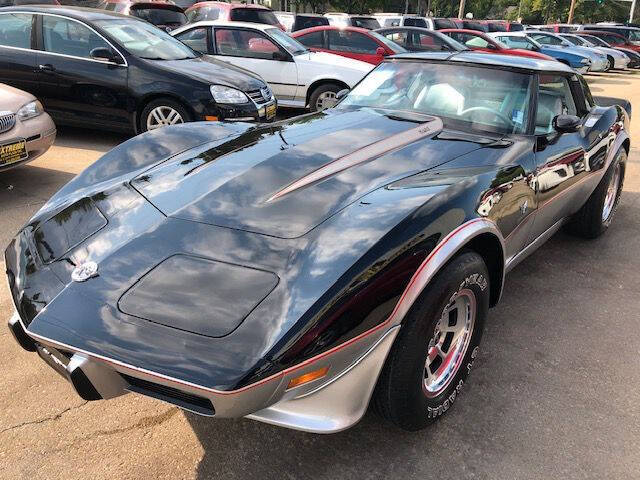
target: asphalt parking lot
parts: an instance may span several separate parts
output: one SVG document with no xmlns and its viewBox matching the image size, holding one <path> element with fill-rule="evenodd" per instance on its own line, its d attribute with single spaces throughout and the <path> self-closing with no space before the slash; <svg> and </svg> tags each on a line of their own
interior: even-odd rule
<svg viewBox="0 0 640 480">
<path fill-rule="evenodd" d="M 172 406 L 132 394 L 107 402 L 84 402 L 35 355 L 22 351 L 3 327 L 0 332 L 0 478 L 134 479 L 279 479 L 410 478 L 467 479 L 640 479 L 640 331 L 638 325 L 640 302 L 640 150 L 633 139 L 622 200 L 612 227 L 604 237 L 588 242 L 560 233 L 508 275 L 502 304 L 490 312 L 480 354 L 463 396 L 446 416 L 430 429 L 413 434 L 400 431 L 370 413 L 354 428 L 335 435 L 323 436 L 286 430 L 249 420 L 210 419 L 188 414 Z M 61 129 L 55 144 L 48 153 L 28 166 L 0 173 L 0 243 L 1 248 L 53 192 L 127 136 L 80 129 Z M 640 73 L 619 72 L 588 76 L 594 94 L 629 98 L 633 105 L 640 105 Z M 4 280 L 0 289 L 0 322 L 5 323 L 13 309 Z M 640 132 L 640 115 L 632 119 L 632 133 Z"/>
</svg>

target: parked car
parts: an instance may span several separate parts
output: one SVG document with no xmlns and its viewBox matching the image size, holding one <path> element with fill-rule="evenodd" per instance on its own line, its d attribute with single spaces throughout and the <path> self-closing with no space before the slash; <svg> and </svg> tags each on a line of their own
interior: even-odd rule
<svg viewBox="0 0 640 480">
<path fill-rule="evenodd" d="M 374 16 L 364 15 L 354 15 L 343 13 L 326 13 L 325 16 L 329 21 L 330 25 L 338 26 L 342 27 L 349 26 L 357 27 L 372 30 L 380 28 L 380 24 Z"/>
<path fill-rule="evenodd" d="M 32 6 L 28 7 L 7 7 L 0 12 L 0 81 L 29 92 L 38 98 L 57 123 L 138 132 L 187 121 L 223 119 L 270 121 L 275 115 L 276 103 L 266 84 L 258 75 L 209 57 L 202 56 L 156 27 L 137 18 L 106 11 L 65 7 Z"/>
<path fill-rule="evenodd" d="M 595 45 L 609 48 L 613 48 L 623 53 L 629 57 L 630 61 L 627 68 L 640 68 L 640 53 L 627 46 L 624 37 L 614 34 L 610 34 L 606 32 L 603 32 L 603 38 L 593 35 L 577 31 L 575 35 L 586 40 Z M 604 38 L 612 37 L 613 44 L 609 44 Z M 633 44 L 629 44 L 630 47 Z M 625 46 L 618 46 L 623 45 Z"/>
<path fill-rule="evenodd" d="M 452 38 L 437 31 L 429 30 L 417 27 L 393 27 L 376 30 L 375 31 L 387 39 L 396 43 L 411 52 L 446 51 L 458 51 L 469 50 L 469 48 L 452 39 Z"/>
<path fill-rule="evenodd" d="M 640 54 L 640 45 L 633 43 L 626 38 L 622 35 L 613 32 L 592 30 L 584 31 L 579 31 L 576 32 L 577 35 L 582 35 L 586 34 L 597 37 L 605 41 L 610 45 L 617 48 L 623 48 L 626 50 L 631 50 Z"/>
<path fill-rule="evenodd" d="M 619 34 L 626 38 L 626 40 L 635 45 L 640 46 L 640 28 L 626 26 L 613 24 L 597 24 L 595 25 L 582 25 L 577 29 L 586 33 L 593 33 L 590 31 L 602 31 Z"/>
<path fill-rule="evenodd" d="M 39 4 L 40 5 L 44 4 L 49 5 L 60 5 L 59 0 L 0 0 L 0 7 L 14 6 L 33 5 Z"/>
<path fill-rule="evenodd" d="M 355 27 L 346 27 L 325 26 L 311 28 L 292 33 L 294 38 L 314 52 L 326 52 L 377 65 L 387 56 L 407 52 L 407 50 L 374 31 Z"/>
<path fill-rule="evenodd" d="M 51 118 L 44 110 L 42 104 L 31 94 L 4 84 L 0 84 L 0 172 L 34 160 L 47 151 L 54 142 L 56 135 L 56 127 Z"/>
<path fill-rule="evenodd" d="M 150 23 L 166 31 L 170 31 L 187 23 L 187 18 L 182 8 L 169 0 L 103 0 L 97 7 L 97 8 L 120 13 L 137 17 Z"/>
<path fill-rule="evenodd" d="M 527 31 L 527 36 L 548 48 L 563 50 L 567 50 L 587 56 L 592 61 L 588 71 L 595 72 L 599 72 L 608 71 L 610 67 L 609 61 L 606 55 L 600 52 L 588 48 L 577 46 L 567 40 L 556 34 L 548 32 L 532 31 Z"/>
<path fill-rule="evenodd" d="M 421 16 L 409 14 L 385 13 L 376 13 L 374 15 L 382 28 L 406 26 L 410 26 L 428 28 L 433 25 L 429 21 L 430 19 Z"/>
<path fill-rule="evenodd" d="M 218 22 L 206 21 L 188 25 L 172 32 L 174 36 L 200 52 L 259 74 L 271 87 L 280 106 L 299 108 L 322 109 L 335 103 L 336 95 L 342 89 L 351 88 L 357 83 L 373 68 L 371 64 L 323 52 L 312 52 L 305 46 L 281 30 L 270 25 L 236 22 Z"/>
<path fill-rule="evenodd" d="M 329 20 L 323 15 L 318 14 L 282 12 L 274 12 L 280 24 L 284 26 L 286 32 L 294 32 L 318 26 L 322 26 L 329 25 Z"/>
<path fill-rule="evenodd" d="M 579 28 L 580 24 L 549 24 L 545 25 L 534 25 L 529 28 L 541 31 L 556 33 L 570 33 L 575 31 Z"/>
<path fill-rule="evenodd" d="M 432 424 L 464 396 L 479 348 L 491 307 L 499 303 L 505 275 L 563 225 L 575 235 L 592 239 L 605 233 L 613 220 L 621 194 L 630 144 L 628 102 L 608 99 L 603 107 L 595 104 L 585 80 L 560 62 L 503 55 L 439 52 L 401 55 L 380 65 L 331 109 L 278 122 L 273 126 L 213 123 L 188 124 L 140 135 L 113 149 L 58 191 L 11 241 L 4 254 L 9 290 L 16 308 L 8 328 L 25 351 L 36 352 L 86 400 L 109 399 L 132 391 L 216 418 L 244 417 L 305 431 L 329 433 L 347 429 L 361 419 L 370 404 L 398 427 L 414 431 Z M 575 256 L 585 245 L 562 240 Z"/>
<path fill-rule="evenodd" d="M 279 22 L 275 14 L 271 9 L 259 4 L 237 3 L 229 3 L 221 1 L 204 1 L 195 4 L 186 10 L 186 14 L 189 22 L 193 23 L 206 20 L 210 20 L 242 22 L 265 24 L 275 26 L 285 31 L 285 27 Z"/>
<path fill-rule="evenodd" d="M 472 30 L 460 29 L 445 29 L 438 32 L 450 37 L 461 44 L 472 50 L 488 53 L 494 53 L 521 56 L 546 60 L 552 60 L 553 58 L 547 55 L 531 50 L 510 48 L 506 45 L 491 37 L 481 32 Z"/>
<path fill-rule="evenodd" d="M 500 32 L 519 31 L 523 31 L 524 27 L 521 23 L 503 20 L 487 20 L 489 28 L 489 32 Z"/>
<path fill-rule="evenodd" d="M 630 61 L 629 57 L 622 52 L 609 47 L 598 46 L 577 35 L 571 34 L 560 34 L 558 35 L 575 45 L 596 50 L 606 55 L 608 59 L 610 69 L 626 69 Z"/>
<path fill-rule="evenodd" d="M 588 72 L 591 65 L 591 59 L 587 56 L 569 49 L 551 48 L 547 45 L 540 44 L 526 35 L 530 32 L 525 31 L 523 32 L 495 32 L 487 34 L 511 48 L 522 49 L 539 52 L 554 58 L 558 61 L 573 68 L 578 72 L 582 74 Z"/>
</svg>

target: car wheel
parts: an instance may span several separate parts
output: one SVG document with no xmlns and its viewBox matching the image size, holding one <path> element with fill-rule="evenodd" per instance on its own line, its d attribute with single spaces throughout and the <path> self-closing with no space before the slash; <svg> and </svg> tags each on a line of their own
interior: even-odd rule
<svg viewBox="0 0 640 480">
<path fill-rule="evenodd" d="M 571 220 L 567 227 L 569 232 L 585 238 L 596 238 L 605 232 L 611 223 L 619 202 L 623 186 L 625 167 L 626 153 L 625 149 L 620 149 L 613 162 L 595 190 L 586 202 Z"/>
<path fill-rule="evenodd" d="M 337 103 L 336 94 L 344 88 L 339 85 L 331 83 L 327 83 L 319 86 L 314 89 L 310 96 L 309 103 L 311 111 L 317 111 L 332 107 Z"/>
<path fill-rule="evenodd" d="M 608 57 L 608 63 L 609 65 L 607 71 L 612 70 L 615 68 L 615 62 L 613 58 L 612 57 Z"/>
<path fill-rule="evenodd" d="M 191 121 L 191 116 L 185 108 L 179 103 L 173 100 L 165 98 L 161 98 L 153 101 L 146 105 L 142 112 L 140 122 L 140 130 L 144 132 L 157 129 L 169 125 L 175 125 Z"/>
<path fill-rule="evenodd" d="M 489 305 L 489 277 L 485 263 L 477 253 L 466 251 L 454 258 L 434 279 L 415 302 L 408 314 L 390 352 L 377 384 L 373 400 L 374 408 L 384 417 L 403 429 L 413 431 L 421 429 L 432 423 L 449 410 L 458 397 L 476 358 Z"/>
</svg>

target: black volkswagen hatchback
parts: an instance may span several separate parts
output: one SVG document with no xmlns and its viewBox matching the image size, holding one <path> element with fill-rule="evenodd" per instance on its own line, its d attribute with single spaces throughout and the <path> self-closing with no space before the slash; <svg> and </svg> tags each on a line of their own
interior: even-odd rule
<svg viewBox="0 0 640 480">
<path fill-rule="evenodd" d="M 266 83 L 256 74 L 200 54 L 145 21 L 111 12 L 71 7 L 32 6 L 3 8 L 0 12 L 0 81 L 32 93 L 39 99 L 57 123 L 141 132 L 167 125 L 199 120 L 268 121 L 276 115 L 276 101 Z"/>
</svg>

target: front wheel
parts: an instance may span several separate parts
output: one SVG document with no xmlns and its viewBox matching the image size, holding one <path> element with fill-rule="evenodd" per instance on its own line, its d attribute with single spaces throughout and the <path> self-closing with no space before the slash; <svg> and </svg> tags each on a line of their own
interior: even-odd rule
<svg viewBox="0 0 640 480">
<path fill-rule="evenodd" d="M 627 155 L 625 149 L 620 149 L 611 165 L 596 188 L 587 201 L 573 217 L 567 227 L 569 232 L 582 237 L 591 239 L 599 237 L 607 230 L 611 223 L 617 209 L 623 188 L 625 163 Z"/>
<path fill-rule="evenodd" d="M 140 123 L 140 130 L 144 132 L 170 125 L 175 125 L 191 121 L 191 116 L 185 107 L 179 103 L 171 99 L 165 98 L 161 98 L 153 101 L 146 105 L 141 114 Z"/>
<path fill-rule="evenodd" d="M 413 431 L 421 429 L 432 423 L 449 410 L 459 395 L 476 358 L 489 305 L 489 277 L 485 263 L 477 253 L 468 251 L 454 258 L 434 279 L 415 302 L 407 316 L 390 352 L 377 384 L 373 399 L 375 409 L 384 417 L 403 429 Z"/>
<path fill-rule="evenodd" d="M 333 107 L 337 102 L 337 93 L 344 88 L 334 83 L 321 84 L 313 90 L 309 98 L 309 103 L 311 111 L 318 111 Z"/>
</svg>

